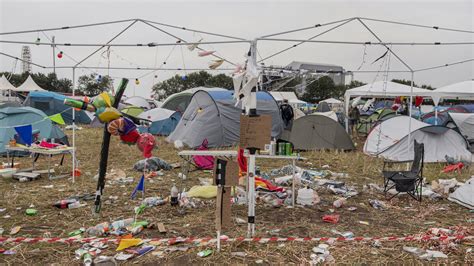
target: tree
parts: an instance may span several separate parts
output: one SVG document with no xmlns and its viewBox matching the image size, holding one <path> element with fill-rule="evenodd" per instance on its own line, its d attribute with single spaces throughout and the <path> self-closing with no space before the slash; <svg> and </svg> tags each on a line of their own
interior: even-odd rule
<svg viewBox="0 0 474 266">
<path fill-rule="evenodd" d="M 399 79 L 392 79 L 391 81 L 396 83 L 403 84 L 409 86 L 411 85 L 411 80 Z M 413 86 L 416 87 L 430 90 L 434 90 L 435 88 L 430 85 L 424 85 L 426 84 L 421 85 L 421 87 L 417 85 L 413 82 Z"/>
<path fill-rule="evenodd" d="M 179 75 L 176 75 L 166 80 L 153 85 L 152 89 L 154 97 L 159 100 L 165 99 L 167 97 L 172 94 L 180 92 L 188 89 L 202 86 L 203 87 L 219 87 L 229 89 L 233 88 L 232 78 L 223 74 L 213 76 L 206 71 L 201 71 L 197 72 L 194 72 L 184 77 Z"/>
<path fill-rule="evenodd" d="M 113 83 L 112 79 L 108 76 L 102 76 L 99 80 L 95 74 L 91 74 L 89 75 L 84 75 L 79 77 L 78 82 L 78 90 L 82 93 L 87 96 L 94 96 L 100 94 L 101 92 L 111 90 L 113 87 Z"/>
<path fill-rule="evenodd" d="M 339 88 L 336 88 L 334 81 L 328 76 L 323 76 L 313 81 L 309 81 L 309 83 L 306 88 L 305 92 L 302 97 L 302 100 L 312 103 L 318 102 L 325 99 L 332 97 L 338 97 L 340 96 L 338 92 Z"/>
</svg>

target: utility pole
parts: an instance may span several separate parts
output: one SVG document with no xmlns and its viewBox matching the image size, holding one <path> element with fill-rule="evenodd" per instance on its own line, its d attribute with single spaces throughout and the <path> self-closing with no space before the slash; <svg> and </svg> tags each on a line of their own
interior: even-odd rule
<svg viewBox="0 0 474 266">
<path fill-rule="evenodd" d="M 55 50 L 55 36 L 52 36 L 52 46 L 51 44 L 52 48 L 53 64 L 53 70 L 54 74 L 56 74 L 55 67 L 55 57 L 56 59 Z"/>
</svg>

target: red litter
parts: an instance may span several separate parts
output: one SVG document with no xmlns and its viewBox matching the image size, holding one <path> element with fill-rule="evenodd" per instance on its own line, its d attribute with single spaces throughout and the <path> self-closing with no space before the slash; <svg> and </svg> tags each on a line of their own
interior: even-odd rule
<svg viewBox="0 0 474 266">
<path fill-rule="evenodd" d="M 324 215 L 322 219 L 323 219 L 324 222 L 332 223 L 334 224 L 338 223 L 339 219 L 339 215 L 337 214 L 333 214 L 335 215 Z"/>
</svg>

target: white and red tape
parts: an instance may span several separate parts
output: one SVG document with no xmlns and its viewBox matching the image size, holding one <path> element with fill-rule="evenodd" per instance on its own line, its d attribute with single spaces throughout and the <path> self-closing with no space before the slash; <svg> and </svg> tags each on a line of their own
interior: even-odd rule
<svg viewBox="0 0 474 266">
<path fill-rule="evenodd" d="M 474 236 L 469 235 L 469 236 L 460 235 L 454 236 L 434 236 L 426 235 L 424 236 L 410 236 L 398 237 L 394 236 L 388 237 L 353 237 L 349 238 L 345 237 L 338 237 L 334 238 L 328 237 L 283 237 L 285 238 L 277 237 L 264 238 L 262 237 L 244 238 L 246 237 L 229 238 L 225 236 L 221 236 L 221 242 L 246 242 L 261 243 L 284 242 L 354 242 L 383 241 L 399 241 L 403 242 L 416 241 L 442 241 L 465 240 L 474 239 Z M 28 243 L 32 244 L 37 243 L 62 243 L 64 244 L 98 242 L 111 243 L 117 243 L 121 240 L 118 238 L 79 238 L 75 237 L 67 238 L 47 238 L 39 237 L 35 238 L 17 237 L 0 237 L 0 244 L 15 243 Z M 152 241 L 156 243 L 170 245 L 180 243 L 202 243 L 212 244 L 218 241 L 216 238 L 209 237 L 205 238 L 181 237 L 176 237 L 174 238 L 161 238 L 141 239 L 144 241 Z"/>
</svg>

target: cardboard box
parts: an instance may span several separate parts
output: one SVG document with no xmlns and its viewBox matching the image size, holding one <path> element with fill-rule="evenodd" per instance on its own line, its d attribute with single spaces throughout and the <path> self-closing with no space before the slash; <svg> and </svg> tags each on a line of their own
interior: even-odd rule
<svg viewBox="0 0 474 266">
<path fill-rule="evenodd" d="M 265 144 L 269 144 L 271 140 L 271 134 L 272 120 L 270 115 L 262 115 L 253 117 L 241 115 L 240 120 L 240 147 L 245 149 L 246 148 L 254 148 L 264 150 Z"/>
<path fill-rule="evenodd" d="M 225 186 L 223 187 L 221 186 L 217 188 L 216 209 L 216 231 L 222 231 L 223 229 L 230 228 L 231 224 L 231 186 Z"/>
<path fill-rule="evenodd" d="M 226 162 L 225 175 L 225 186 L 237 186 L 239 181 L 239 167 L 237 162 L 232 160 L 225 160 Z M 215 158 L 214 163 L 214 167 L 213 171 L 214 175 L 213 181 L 213 185 L 217 185 L 217 167 L 219 158 Z"/>
</svg>

